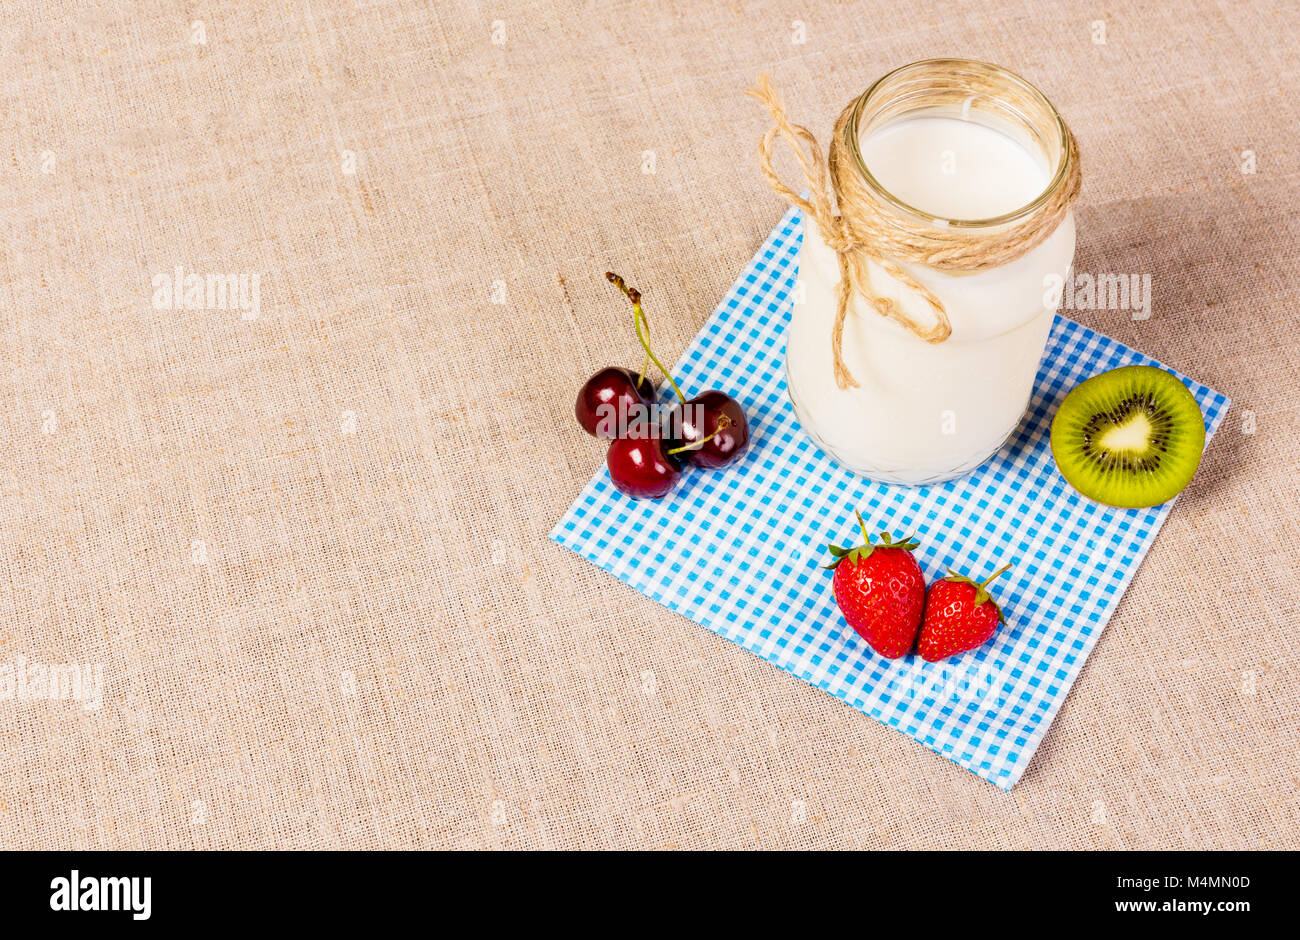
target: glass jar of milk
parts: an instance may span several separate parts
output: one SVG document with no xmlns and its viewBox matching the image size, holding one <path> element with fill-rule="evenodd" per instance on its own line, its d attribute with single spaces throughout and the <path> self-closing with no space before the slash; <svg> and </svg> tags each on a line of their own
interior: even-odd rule
<svg viewBox="0 0 1300 940">
<path fill-rule="evenodd" d="M 942 303 L 942 310 L 873 261 L 866 262 L 872 294 L 892 300 L 919 329 L 910 329 L 854 291 L 840 334 L 842 361 L 857 385 L 837 383 L 830 338 L 835 327 L 841 267 L 817 223 L 805 216 L 796 295 L 785 357 L 789 394 L 804 430 L 841 464 L 876 481 L 910 484 L 938 482 L 970 471 L 991 457 L 1022 421 L 1055 312 L 1051 278 L 1066 279 L 1075 246 L 1075 221 L 1068 210 L 1032 239 L 1021 256 L 977 271 L 945 270 L 881 253 Z M 1074 139 L 1053 107 L 1034 87 L 1008 71 L 984 63 L 947 59 L 913 63 L 880 79 L 852 105 L 842 130 L 849 166 L 836 168 L 832 148 L 832 173 L 855 173 L 855 187 L 886 212 L 891 223 L 916 233 L 957 231 L 995 239 L 1042 208 L 1077 173 Z M 945 315 L 951 331 L 939 341 L 925 331 Z"/>
</svg>

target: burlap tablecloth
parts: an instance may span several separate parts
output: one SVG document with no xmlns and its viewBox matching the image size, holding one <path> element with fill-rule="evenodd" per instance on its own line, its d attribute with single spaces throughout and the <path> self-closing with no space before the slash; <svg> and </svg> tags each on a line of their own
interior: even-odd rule
<svg viewBox="0 0 1300 940">
<path fill-rule="evenodd" d="M 1299 827 L 1297 319 L 1300 13 L 1295 3 L 930 3 L 446 3 L 429 0 L 79 4 L 15 0 L 0 23 L 0 110 L 7 133 L 0 201 L 0 314 L 5 404 L 0 410 L 0 664 L 100 665 L 103 701 L 0 700 L 0 844 L 6 847 L 1275 847 L 1296 843 Z M 995 60 L 1034 80 L 1065 113 L 1084 149 L 1077 270 L 1152 275 L 1152 318 L 1087 309 L 1073 316 L 1231 395 L 1234 407 L 1020 784 L 1010 795 L 653 603 L 543 538 L 603 456 L 571 421 L 574 390 L 595 367 L 640 361 L 624 303 L 600 277 L 611 266 L 645 291 L 658 347 L 669 361 L 683 348 L 784 209 L 755 172 L 755 143 L 768 121 L 742 91 L 759 70 L 771 71 L 797 118 L 824 133 L 848 98 L 891 67 L 940 54 Z M 242 309 L 190 309 L 158 295 L 178 265 L 184 274 L 259 275 Z"/>
</svg>

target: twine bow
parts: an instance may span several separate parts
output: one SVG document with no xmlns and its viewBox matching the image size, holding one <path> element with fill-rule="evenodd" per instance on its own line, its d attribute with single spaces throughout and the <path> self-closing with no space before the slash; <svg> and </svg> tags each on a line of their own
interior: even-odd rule
<svg viewBox="0 0 1300 940">
<path fill-rule="evenodd" d="M 837 255 L 840 276 L 837 291 L 837 309 L 831 337 L 835 382 L 840 389 L 859 386 L 842 359 L 843 332 L 852 293 L 856 290 L 882 315 L 894 320 L 928 343 L 941 343 L 952 334 L 951 322 L 942 301 L 901 267 L 899 261 L 919 264 L 940 271 L 976 272 L 1003 265 L 1029 252 L 1053 232 L 1079 192 L 1081 182 L 1076 141 L 1067 128 L 1070 175 L 1036 211 L 1015 222 L 994 230 L 923 227 L 874 194 L 858 171 L 848 143 L 857 130 L 847 128 L 858 102 L 852 101 L 836 121 L 827 160 L 811 131 L 790 121 L 783 102 L 767 75 L 761 74 L 747 94 L 765 105 L 775 123 L 759 141 L 760 170 L 771 187 L 817 225 L 825 242 Z M 867 261 L 873 262 L 891 277 L 923 298 L 935 313 L 933 326 L 914 320 L 893 300 L 872 291 Z M 810 195 L 807 200 L 786 185 L 772 168 L 773 149 L 778 136 L 791 148 L 802 170 Z M 980 91 L 975 87 L 962 96 L 968 99 Z M 837 215 L 831 199 L 832 188 L 839 208 Z"/>
</svg>

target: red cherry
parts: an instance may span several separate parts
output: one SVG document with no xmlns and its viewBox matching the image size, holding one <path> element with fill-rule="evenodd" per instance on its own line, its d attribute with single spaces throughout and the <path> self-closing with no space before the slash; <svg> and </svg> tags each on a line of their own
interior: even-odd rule
<svg viewBox="0 0 1300 940">
<path fill-rule="evenodd" d="M 596 437 L 609 440 L 617 437 L 640 418 L 638 406 L 648 405 L 655 400 L 655 388 L 645 375 L 638 377 L 626 368 L 608 367 L 594 374 L 580 390 L 575 405 L 575 416 L 584 430 Z"/>
<path fill-rule="evenodd" d="M 682 451 L 681 460 L 706 468 L 720 468 L 734 461 L 748 448 L 749 432 L 745 411 L 736 400 L 722 391 L 715 389 L 705 392 L 683 403 L 670 414 L 668 421 L 673 440 L 668 449 L 690 446 L 704 441 L 700 446 Z M 727 422 L 721 420 L 725 415 Z"/>
<path fill-rule="evenodd" d="M 614 485 L 623 493 L 634 498 L 658 499 L 668 494 L 681 475 L 681 467 L 676 458 L 666 452 L 665 441 L 657 436 L 657 428 L 643 426 L 633 429 L 631 435 L 613 440 L 607 454 L 607 466 Z"/>
</svg>

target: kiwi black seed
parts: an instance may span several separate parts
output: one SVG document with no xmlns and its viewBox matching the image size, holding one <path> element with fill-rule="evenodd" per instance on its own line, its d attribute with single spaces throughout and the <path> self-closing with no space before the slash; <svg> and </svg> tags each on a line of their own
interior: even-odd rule
<svg viewBox="0 0 1300 940">
<path fill-rule="evenodd" d="M 1202 413 L 1194 397 L 1178 378 L 1162 369 L 1146 366 L 1125 366 L 1093 377 L 1076 386 L 1061 403 L 1051 427 L 1051 448 L 1061 474 L 1079 493 L 1100 503 L 1127 508 L 1153 506 L 1167 501 L 1186 487 L 1197 470 L 1204 446 L 1205 431 Z"/>
</svg>

